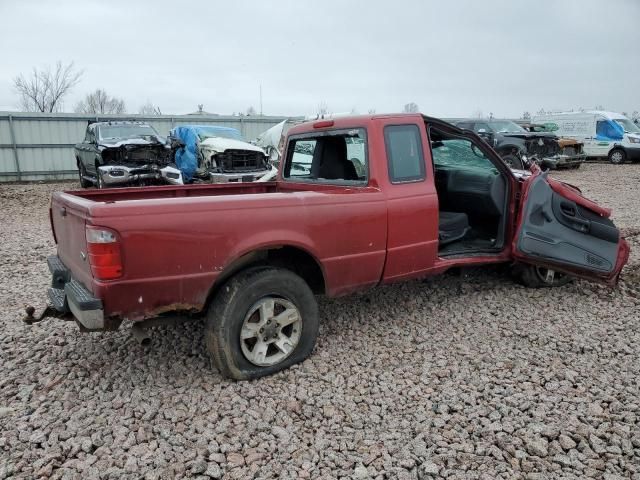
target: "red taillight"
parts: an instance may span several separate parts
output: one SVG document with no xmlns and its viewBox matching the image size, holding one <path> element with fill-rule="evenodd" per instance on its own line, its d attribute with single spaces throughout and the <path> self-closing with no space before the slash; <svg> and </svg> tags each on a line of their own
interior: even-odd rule
<svg viewBox="0 0 640 480">
<path fill-rule="evenodd" d="M 94 278 L 101 280 L 109 280 L 121 277 L 123 272 L 120 246 L 117 235 L 112 231 L 104 228 L 87 226 L 86 230 L 87 252 L 87 256 Z"/>
</svg>

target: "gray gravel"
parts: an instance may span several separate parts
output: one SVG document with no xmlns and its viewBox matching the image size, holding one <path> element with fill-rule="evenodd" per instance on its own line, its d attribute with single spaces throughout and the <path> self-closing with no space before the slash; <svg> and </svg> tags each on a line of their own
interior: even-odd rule
<svg viewBox="0 0 640 480">
<path fill-rule="evenodd" d="M 48 280 L 45 257 L 55 251 L 48 224 L 47 206 L 50 193 L 71 184 L 0 186 L 0 241 L 3 258 L 0 323 L 0 478 L 231 478 L 466 478 L 569 478 L 640 479 L 640 317 L 640 165 L 586 165 L 577 171 L 558 173 L 558 177 L 580 186 L 588 196 L 614 209 L 614 218 L 630 237 L 634 254 L 618 289 L 612 290 L 581 281 L 556 290 L 528 290 L 512 282 L 502 269 L 477 269 L 461 277 L 454 275 L 389 287 L 342 299 L 320 301 L 321 329 L 317 348 L 310 359 L 286 372 L 257 381 L 236 383 L 224 379 L 209 367 L 201 324 L 157 329 L 150 352 L 144 353 L 126 331 L 107 334 L 79 334 L 73 324 L 50 320 L 28 328 L 19 322 L 24 305 L 42 301 Z"/>
</svg>

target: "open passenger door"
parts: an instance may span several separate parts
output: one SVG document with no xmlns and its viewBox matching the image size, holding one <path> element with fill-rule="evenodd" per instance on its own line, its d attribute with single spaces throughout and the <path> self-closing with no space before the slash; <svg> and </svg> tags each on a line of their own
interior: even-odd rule
<svg viewBox="0 0 640 480">
<path fill-rule="evenodd" d="M 629 247 L 627 242 L 620 237 L 620 232 L 609 218 L 610 211 L 583 197 L 578 190 L 558 181 L 548 178 L 547 174 L 534 173 L 523 185 L 522 199 L 513 246 L 513 257 L 527 263 L 542 266 L 581 277 L 606 283 L 612 286 L 616 284 L 620 273 L 629 256 Z"/>
</svg>

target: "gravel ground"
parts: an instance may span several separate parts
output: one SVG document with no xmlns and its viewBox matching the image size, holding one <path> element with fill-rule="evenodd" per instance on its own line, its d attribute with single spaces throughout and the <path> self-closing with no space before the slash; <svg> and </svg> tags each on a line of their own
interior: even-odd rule
<svg viewBox="0 0 640 480">
<path fill-rule="evenodd" d="M 49 279 L 44 258 L 55 251 L 48 224 L 47 205 L 51 192 L 72 184 L 0 186 L 0 240 L 2 247 L 0 334 L 0 480 L 7 478 L 304 478 L 529 478 L 640 478 L 640 365 L 639 354 L 640 240 L 640 165 L 584 165 L 580 170 L 556 174 L 559 178 L 580 186 L 586 195 L 614 209 L 614 219 L 631 238 L 632 259 L 615 291 L 582 281 L 554 290 L 530 290 L 513 283 L 502 269 L 482 269 L 384 288 L 338 300 L 320 299 L 321 331 L 313 357 L 286 372 L 253 382 L 230 382 L 211 369 L 202 340 L 203 326 L 194 324 L 157 329 L 150 352 L 144 353 L 126 330 L 107 334 L 79 334 L 74 325 L 52 319 L 28 328 L 19 322 L 24 305 L 41 302 Z"/>
</svg>

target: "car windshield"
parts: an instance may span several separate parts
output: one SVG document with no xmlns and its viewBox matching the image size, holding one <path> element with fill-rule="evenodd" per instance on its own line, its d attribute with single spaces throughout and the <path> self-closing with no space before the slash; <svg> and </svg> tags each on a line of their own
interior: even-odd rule
<svg viewBox="0 0 640 480">
<path fill-rule="evenodd" d="M 104 125 L 99 127 L 99 139 L 122 139 L 149 136 L 157 136 L 158 134 L 151 126 L 147 125 Z"/>
<path fill-rule="evenodd" d="M 493 130 L 499 133 L 520 133 L 525 131 L 523 128 L 514 122 L 510 121 L 493 121 L 489 124 Z"/>
<path fill-rule="evenodd" d="M 494 168 L 482 151 L 476 147 L 468 139 L 444 139 L 432 143 L 432 148 L 433 160 L 436 167 L 441 166 L 451 166 L 459 168 L 480 168 L 484 169 L 489 168 Z"/>
<path fill-rule="evenodd" d="M 640 128 L 631 121 L 631 120 L 625 118 L 623 119 L 614 119 L 615 122 L 623 128 L 625 133 L 640 133 Z"/>
<path fill-rule="evenodd" d="M 199 135 L 201 141 L 206 139 L 215 137 L 220 138 L 234 139 L 236 140 L 245 141 L 239 131 L 232 129 L 225 130 L 222 129 L 208 132 L 201 132 Z"/>
</svg>

